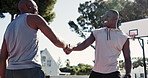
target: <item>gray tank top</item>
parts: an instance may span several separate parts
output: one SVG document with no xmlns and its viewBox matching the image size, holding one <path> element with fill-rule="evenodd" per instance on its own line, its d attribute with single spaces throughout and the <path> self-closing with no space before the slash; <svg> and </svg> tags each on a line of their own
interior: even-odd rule
<svg viewBox="0 0 148 78">
<path fill-rule="evenodd" d="M 38 59 L 39 55 L 37 55 L 41 53 L 38 53 L 38 43 L 37 34 L 37 30 L 35 30 L 29 27 L 26 20 L 27 18 L 28 13 L 27 15 L 27 13 L 19 15 L 15 20 L 14 20 L 9 24 L 7 28 L 4 36 L 5 36 L 6 43 L 7 45 L 7 49 L 9 54 L 8 59 L 8 65 L 7 69 L 24 69 L 28 68 L 41 67 L 40 64 L 40 59 Z"/>
</svg>

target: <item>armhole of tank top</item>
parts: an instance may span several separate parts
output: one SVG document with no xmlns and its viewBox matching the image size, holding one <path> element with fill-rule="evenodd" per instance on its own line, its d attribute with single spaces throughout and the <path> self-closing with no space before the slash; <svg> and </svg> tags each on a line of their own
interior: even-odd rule
<svg viewBox="0 0 148 78">
<path fill-rule="evenodd" d="M 123 45 L 120 47 L 124 48 L 123 47 L 125 43 L 129 38 L 124 32 L 122 32 L 123 36 L 123 41 L 122 39 L 123 44 L 122 42 Z"/>
<path fill-rule="evenodd" d="M 28 15 L 26 15 L 24 19 L 25 20 L 25 24 L 27 28 L 36 32 L 38 30 L 36 30 L 32 28 L 28 25 L 27 20 Z"/>
<path fill-rule="evenodd" d="M 101 29 L 95 29 L 93 32 L 94 37 L 96 38 L 100 30 Z"/>
</svg>

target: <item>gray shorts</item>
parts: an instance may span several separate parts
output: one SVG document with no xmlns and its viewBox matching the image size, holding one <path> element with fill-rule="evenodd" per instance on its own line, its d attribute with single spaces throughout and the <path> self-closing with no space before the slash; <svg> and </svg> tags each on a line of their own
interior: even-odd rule
<svg viewBox="0 0 148 78">
<path fill-rule="evenodd" d="M 31 69 L 26 69 L 12 70 L 6 70 L 5 78 L 46 78 L 44 76 L 44 72 L 40 69 L 42 68 L 29 68 Z"/>
</svg>

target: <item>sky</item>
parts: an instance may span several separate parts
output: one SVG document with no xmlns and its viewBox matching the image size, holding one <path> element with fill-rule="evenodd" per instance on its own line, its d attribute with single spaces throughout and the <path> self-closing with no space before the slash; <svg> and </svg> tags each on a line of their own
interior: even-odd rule
<svg viewBox="0 0 148 78">
<path fill-rule="evenodd" d="M 53 11 L 56 13 L 56 16 L 54 20 L 50 25 L 51 28 L 57 36 L 64 40 L 65 40 L 65 42 L 72 44 L 77 44 L 78 42 L 82 42 L 84 39 L 80 37 L 76 33 L 71 31 L 70 26 L 68 24 L 69 21 L 71 20 L 76 22 L 76 20 L 79 15 L 77 8 L 78 8 L 79 4 L 84 2 L 87 0 L 57 0 L 57 3 L 56 3 Z M 63 66 L 67 64 L 65 63 L 66 59 L 68 59 L 70 60 L 70 64 L 72 65 L 76 65 L 80 63 L 82 63 L 91 65 L 95 64 L 93 63 L 94 57 L 94 49 L 90 47 L 89 47 L 82 51 L 75 51 L 68 55 L 65 54 L 62 49 L 55 46 L 39 31 L 39 50 L 44 50 L 46 47 L 48 51 L 49 51 L 51 55 L 54 59 L 57 62 L 60 57 Z M 3 38 L 3 35 L 5 30 L 7 26 L 10 22 L 10 15 L 7 13 L 5 18 L 1 18 L 0 21 L 0 46 L 1 46 Z M 141 49 L 139 44 L 137 40 L 133 41 L 132 39 L 131 41 L 131 48 L 132 54 L 131 52 L 132 57 L 138 57 L 136 56 L 142 57 L 142 49 Z M 123 58 L 122 54 L 120 59 L 124 59 Z M 147 49 L 147 44 L 146 47 Z M 147 43 L 146 41 L 145 43 Z"/>
</svg>

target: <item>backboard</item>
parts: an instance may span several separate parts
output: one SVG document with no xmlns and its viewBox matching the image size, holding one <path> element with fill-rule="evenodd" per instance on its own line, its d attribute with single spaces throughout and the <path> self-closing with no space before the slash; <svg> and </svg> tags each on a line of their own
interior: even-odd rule
<svg viewBox="0 0 148 78">
<path fill-rule="evenodd" d="M 136 21 L 125 22 L 121 24 L 120 29 L 128 35 L 131 36 L 131 35 L 135 35 L 137 37 L 147 37 L 148 35 L 148 18 L 144 18 L 146 19 L 134 20 Z"/>
</svg>

